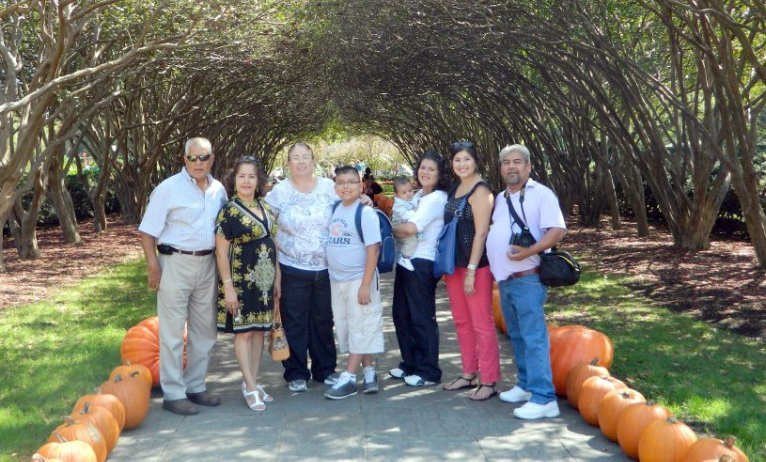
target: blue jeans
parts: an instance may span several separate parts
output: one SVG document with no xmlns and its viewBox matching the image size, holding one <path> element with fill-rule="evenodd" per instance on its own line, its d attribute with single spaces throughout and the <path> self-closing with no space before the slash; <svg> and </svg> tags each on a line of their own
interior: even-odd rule
<svg viewBox="0 0 766 462">
<path fill-rule="evenodd" d="M 539 404 L 545 404 L 555 400 L 555 389 L 553 385 L 550 361 L 550 345 L 543 306 L 547 295 L 547 287 L 540 282 L 539 274 L 530 275 L 498 283 L 502 310 L 508 330 L 518 370 L 517 385 L 524 390 L 532 393 L 530 401 Z"/>
</svg>

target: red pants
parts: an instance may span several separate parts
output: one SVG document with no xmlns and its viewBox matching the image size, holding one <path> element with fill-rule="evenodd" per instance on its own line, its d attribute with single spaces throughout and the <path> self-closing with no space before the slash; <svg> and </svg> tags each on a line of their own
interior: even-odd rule
<svg viewBox="0 0 766 462">
<path fill-rule="evenodd" d="M 494 383 L 500 379 L 499 355 L 498 343 L 492 310 L 492 277 L 489 266 L 476 269 L 474 285 L 475 292 L 471 295 L 466 295 L 463 284 L 468 269 L 456 266 L 454 275 L 444 275 L 462 358 L 462 368 L 464 376 L 471 376 L 478 372 L 482 383 Z"/>
</svg>

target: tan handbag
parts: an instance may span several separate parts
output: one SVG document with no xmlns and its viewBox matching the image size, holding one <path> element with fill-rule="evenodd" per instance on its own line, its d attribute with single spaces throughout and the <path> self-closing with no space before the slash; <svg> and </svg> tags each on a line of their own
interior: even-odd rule
<svg viewBox="0 0 766 462">
<path fill-rule="evenodd" d="M 289 358 L 290 355 L 289 348 L 284 329 L 282 325 L 280 305 L 280 300 L 275 298 L 274 301 L 274 318 L 269 341 L 269 351 L 273 360 L 276 361 L 283 361 Z"/>
</svg>

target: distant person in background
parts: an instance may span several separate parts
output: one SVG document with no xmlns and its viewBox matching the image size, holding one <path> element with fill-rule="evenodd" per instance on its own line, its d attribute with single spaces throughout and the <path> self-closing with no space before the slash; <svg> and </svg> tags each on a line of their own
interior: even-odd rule
<svg viewBox="0 0 766 462">
<path fill-rule="evenodd" d="M 227 198 L 223 185 L 210 175 L 214 157 L 210 140 L 198 137 L 187 141 L 184 150 L 184 167 L 181 172 L 161 182 L 154 190 L 139 228 L 142 248 L 146 258 L 149 288 L 157 291 L 157 311 L 160 323 L 160 383 L 164 394 L 163 409 L 182 415 L 198 414 L 199 408 L 195 405 L 214 406 L 220 405 L 220 398 L 207 391 L 205 381 L 211 351 L 216 341 L 216 264 L 214 256 L 216 216 Z M 185 324 L 188 332 L 186 349 L 187 365 L 183 367 Z"/>
<path fill-rule="evenodd" d="M 226 178 L 226 187 L 231 199 L 220 211 L 216 224 L 216 256 L 221 282 L 219 287 L 218 312 L 218 330 L 234 334 L 235 355 L 243 377 L 242 392 L 249 408 L 256 411 L 266 410 L 266 403 L 274 400 L 257 381 L 264 342 L 264 333 L 272 328 L 274 303 L 279 298 L 280 276 L 274 239 L 277 229 L 276 221 L 263 198 L 266 188 L 266 178 L 259 162 L 253 157 L 243 157 L 238 160 Z"/>
<path fill-rule="evenodd" d="M 364 193 L 374 202 L 376 195 L 383 193 L 383 189 L 381 185 L 375 181 L 375 177 L 371 174 L 369 174 L 364 177 Z"/>
</svg>

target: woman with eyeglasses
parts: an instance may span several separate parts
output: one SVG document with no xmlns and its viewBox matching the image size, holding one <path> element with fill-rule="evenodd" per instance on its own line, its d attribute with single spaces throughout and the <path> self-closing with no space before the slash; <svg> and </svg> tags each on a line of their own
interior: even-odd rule
<svg viewBox="0 0 766 462">
<path fill-rule="evenodd" d="M 279 255 L 279 264 L 281 271 L 281 314 L 290 352 L 290 358 L 283 362 L 284 378 L 292 392 L 303 392 L 307 390 L 307 381 L 312 378 L 327 385 L 333 385 L 338 377 L 335 368 L 337 363 L 333 327 L 330 283 L 325 245 L 329 234 L 329 222 L 332 215 L 332 206 L 339 200 L 332 180 L 314 176 L 315 161 L 313 151 L 307 144 L 299 142 L 291 146 L 287 152 L 290 177 L 277 183 L 265 197 L 276 217 L 278 228 L 276 239 Z M 308 363 L 309 355 L 311 360 L 310 369 Z"/>
<path fill-rule="evenodd" d="M 280 272 L 277 263 L 277 251 L 274 239 L 277 230 L 276 221 L 263 197 L 267 184 L 267 178 L 259 162 L 253 156 L 238 159 L 226 178 L 225 183 L 230 199 L 219 212 L 216 224 L 216 258 L 221 279 L 218 301 L 218 330 L 235 334 L 234 342 L 235 354 L 243 377 L 242 392 L 249 408 L 256 411 L 266 410 L 266 403 L 274 400 L 257 381 L 264 340 L 264 333 L 272 328 L 274 305 L 280 297 Z"/>
<path fill-rule="evenodd" d="M 399 263 L 396 269 L 392 315 L 402 359 L 398 366 L 388 371 L 392 377 L 403 380 L 410 386 L 429 386 L 440 382 L 442 373 L 438 363 L 439 353 L 439 333 L 435 315 L 436 309 L 435 297 L 438 279 L 433 277 L 433 264 L 435 257 L 437 240 L 442 228 L 450 175 L 442 155 L 427 150 L 418 160 L 415 167 L 417 183 L 421 188 L 412 199 L 418 204 L 416 214 L 406 222 L 395 225 L 392 230 L 396 238 L 404 238 L 418 234 L 423 235 L 409 259 L 414 269 L 409 269 Z"/>
</svg>

